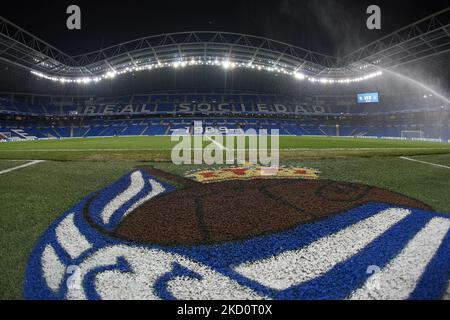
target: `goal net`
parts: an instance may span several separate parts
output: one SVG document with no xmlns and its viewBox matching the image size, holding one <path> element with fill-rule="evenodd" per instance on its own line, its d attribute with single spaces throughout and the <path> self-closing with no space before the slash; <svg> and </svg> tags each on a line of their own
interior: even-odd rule
<svg viewBox="0 0 450 320">
<path fill-rule="evenodd" d="M 424 138 L 424 134 L 423 131 L 419 130 L 404 130 L 406 131 L 401 131 L 401 138 L 404 139 L 422 139 Z"/>
</svg>

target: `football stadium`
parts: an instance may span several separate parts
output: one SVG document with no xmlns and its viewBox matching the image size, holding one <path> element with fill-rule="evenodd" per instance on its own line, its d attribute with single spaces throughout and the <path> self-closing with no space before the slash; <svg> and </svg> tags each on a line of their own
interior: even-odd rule
<svg viewBox="0 0 450 320">
<path fill-rule="evenodd" d="M 450 8 L 445 1 L 414 6 L 410 1 L 409 14 L 381 4 L 369 10 L 369 4 L 337 4 L 333 1 L 322 1 L 326 9 L 337 9 L 333 27 L 302 21 L 303 40 L 294 41 L 287 29 L 273 31 L 285 15 L 299 23 L 291 9 L 303 1 L 281 1 L 255 11 L 253 23 L 271 24 L 270 32 L 254 31 L 240 20 L 221 22 L 231 9 L 186 9 L 186 15 L 205 16 L 206 27 L 186 18 L 187 23 L 164 21 L 169 15 L 156 18 L 159 28 L 141 28 L 139 34 L 127 33 L 128 27 L 107 33 L 104 44 L 91 46 L 86 44 L 110 27 L 108 18 L 122 23 L 135 21 L 143 4 L 122 13 L 120 18 L 95 16 L 94 4 L 71 7 L 61 5 L 37 11 L 52 23 L 30 18 L 31 11 L 21 19 L 14 8 L 0 15 L 0 200 L 1 250 L 0 298 L 8 300 L 449 300 L 450 290 Z M 339 10 L 348 5 L 361 29 L 349 30 L 337 42 L 359 37 L 360 45 L 333 51 L 329 42 L 347 23 Z M 368 22 L 376 20 L 381 7 L 382 30 L 370 31 Z M 184 20 L 182 4 L 173 19 Z M 303 7 L 320 15 L 318 4 Z M 81 30 L 70 31 L 69 24 L 81 23 Z M 94 24 L 91 19 L 104 20 L 104 26 Z M 57 10 L 61 19 L 49 19 Z"/>
</svg>

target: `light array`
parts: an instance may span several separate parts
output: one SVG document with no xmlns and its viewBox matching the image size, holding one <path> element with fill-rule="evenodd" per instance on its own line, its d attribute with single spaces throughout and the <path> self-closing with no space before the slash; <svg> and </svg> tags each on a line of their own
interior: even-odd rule
<svg viewBox="0 0 450 320">
<path fill-rule="evenodd" d="M 358 77 L 352 78 L 333 78 L 315 77 L 304 74 L 298 71 L 291 71 L 283 67 L 260 64 L 253 62 L 237 62 L 216 58 L 204 60 L 192 58 L 191 60 L 181 60 L 173 62 L 155 63 L 137 66 L 127 66 L 117 70 L 113 69 L 100 76 L 88 77 L 60 77 L 47 75 L 41 72 L 35 71 L 31 71 L 32 74 L 44 79 L 62 83 L 71 83 L 84 84 L 97 83 L 106 79 L 112 79 L 119 75 L 140 71 L 167 68 L 181 69 L 190 66 L 206 65 L 213 66 L 219 66 L 226 70 L 230 70 L 240 68 L 252 69 L 291 76 L 300 81 L 306 80 L 312 83 L 329 84 L 348 84 L 368 80 L 382 75 L 381 71 L 375 72 Z"/>
</svg>

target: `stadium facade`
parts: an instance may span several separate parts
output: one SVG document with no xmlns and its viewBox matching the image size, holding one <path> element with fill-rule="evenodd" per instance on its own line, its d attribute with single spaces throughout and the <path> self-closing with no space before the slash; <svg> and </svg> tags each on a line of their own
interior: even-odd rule
<svg viewBox="0 0 450 320">
<path fill-rule="evenodd" d="M 399 30 L 344 57 L 332 57 L 261 37 L 220 32 L 186 32 L 148 37 L 78 56 L 67 55 L 5 19 L 0 19 L 1 30 L 0 55 L 2 79 L 0 86 L 0 138 L 8 140 L 79 138 L 114 136 L 146 136 L 169 135 L 174 130 L 182 128 L 191 134 L 195 120 L 202 120 L 205 131 L 236 133 L 248 129 L 279 129 L 282 135 L 340 136 L 425 139 L 449 141 L 449 75 L 447 63 L 450 59 L 450 10 L 446 9 Z"/>
</svg>

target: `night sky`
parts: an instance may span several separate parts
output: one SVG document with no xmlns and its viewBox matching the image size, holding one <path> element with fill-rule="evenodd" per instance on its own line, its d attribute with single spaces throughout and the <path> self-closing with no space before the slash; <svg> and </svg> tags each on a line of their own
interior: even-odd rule
<svg viewBox="0 0 450 320">
<path fill-rule="evenodd" d="M 370 0 L 322 0 L 234 1 L 230 0 L 188 1 L 167 1 L 141 0 L 114 1 L 94 0 L 88 1 L 70 0 L 47 1 L 43 0 L 29 1 L 16 0 L 2 3 L 0 15 L 69 54 L 80 54 L 141 37 L 171 32 L 188 31 L 225 31 L 252 34 L 271 38 L 330 55 L 343 55 L 364 45 L 428 15 L 450 6 L 450 0 L 398 0 L 394 1 Z M 72 4 L 80 5 L 82 12 L 82 31 L 67 31 L 66 26 L 66 7 Z M 366 8 L 372 4 L 380 5 L 382 12 L 382 31 L 371 31 L 366 28 Z"/>
</svg>

